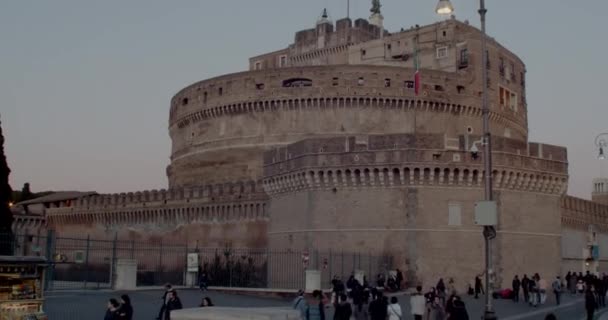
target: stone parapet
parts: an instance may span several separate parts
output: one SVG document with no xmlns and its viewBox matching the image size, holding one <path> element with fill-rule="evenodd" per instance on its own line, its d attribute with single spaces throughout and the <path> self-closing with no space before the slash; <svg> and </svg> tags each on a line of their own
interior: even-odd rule
<svg viewBox="0 0 608 320">
<path fill-rule="evenodd" d="M 354 137 L 306 140 L 286 147 L 265 152 L 264 187 L 267 193 L 272 194 L 297 191 L 307 189 L 379 187 L 424 186 L 482 187 L 484 183 L 483 158 L 481 152 L 475 159 L 468 150 L 474 137 L 461 137 L 452 142 L 440 135 L 403 135 Z M 536 153 L 544 154 L 548 159 L 530 156 L 530 145 L 522 144 L 522 152 L 513 153 L 513 145 L 509 147 L 509 141 L 499 139 L 493 157 L 493 176 L 495 188 L 555 194 L 564 194 L 567 187 L 567 163 L 565 159 L 555 160 L 565 157 L 565 150 L 555 147 L 547 148 L 543 152 L 541 145 L 532 144 L 538 149 Z M 555 153 L 547 153 L 552 148 Z"/>
<path fill-rule="evenodd" d="M 562 225 L 569 228 L 583 230 L 588 230 L 589 226 L 592 225 L 602 232 L 608 232 L 608 205 L 570 196 L 564 196 L 561 200 L 561 209 Z"/>
</svg>

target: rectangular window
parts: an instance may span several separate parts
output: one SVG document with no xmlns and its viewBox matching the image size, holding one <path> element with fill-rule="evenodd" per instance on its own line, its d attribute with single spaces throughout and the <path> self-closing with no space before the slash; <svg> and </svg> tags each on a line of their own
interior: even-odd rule
<svg viewBox="0 0 608 320">
<path fill-rule="evenodd" d="M 499 90 L 499 104 L 502 108 L 503 107 L 506 105 L 505 93 L 505 89 L 502 87 L 500 87 Z"/>
<path fill-rule="evenodd" d="M 404 84 L 405 88 L 410 89 L 414 89 L 415 87 L 415 82 L 413 81 L 405 81 Z"/>
<path fill-rule="evenodd" d="M 490 50 L 486 50 L 486 68 L 489 69 L 491 68 L 490 56 L 489 51 Z"/>
<path fill-rule="evenodd" d="M 460 50 L 460 55 L 459 68 L 461 69 L 469 67 L 468 66 L 469 60 L 468 49 L 466 48 L 464 48 Z"/>
<path fill-rule="evenodd" d="M 287 56 L 283 55 L 279 57 L 279 67 L 286 67 L 287 65 Z"/>
<path fill-rule="evenodd" d="M 511 81 L 516 82 L 516 76 L 514 63 L 510 63 L 510 75 Z"/>
<path fill-rule="evenodd" d="M 517 96 L 516 94 L 511 92 L 510 95 L 510 109 L 516 112 L 518 111 L 517 102 L 518 101 Z"/>
<path fill-rule="evenodd" d="M 499 60 L 499 72 L 500 76 L 504 78 L 505 76 L 505 61 L 503 57 L 500 57 Z"/>
<path fill-rule="evenodd" d="M 262 63 L 258 61 L 259 62 L 255 62 L 254 66 L 254 70 L 261 70 L 262 68 Z"/>
<path fill-rule="evenodd" d="M 339 84 L 339 78 L 335 77 L 332 79 L 332 86 L 338 86 Z"/>
<path fill-rule="evenodd" d="M 455 203 L 450 203 L 448 206 L 448 225 L 451 226 L 461 226 L 462 224 L 462 208 L 461 204 Z"/>
<path fill-rule="evenodd" d="M 448 57 L 448 47 L 444 47 L 446 46 L 442 47 L 438 47 L 436 50 L 436 58 L 439 59 L 443 59 Z"/>
<path fill-rule="evenodd" d="M 384 82 L 384 86 L 386 87 L 390 87 L 391 85 L 391 80 L 390 78 L 386 78 Z"/>
</svg>

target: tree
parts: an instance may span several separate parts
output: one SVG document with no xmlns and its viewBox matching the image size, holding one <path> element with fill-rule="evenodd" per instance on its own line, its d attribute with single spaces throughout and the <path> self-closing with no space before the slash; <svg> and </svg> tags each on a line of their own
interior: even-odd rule
<svg viewBox="0 0 608 320">
<path fill-rule="evenodd" d="M 30 184 L 25 182 L 21 191 L 20 198 L 18 202 L 30 200 L 34 198 L 35 198 L 35 196 L 30 190 Z"/>
<path fill-rule="evenodd" d="M 10 204 L 12 196 L 12 191 L 9 182 L 10 169 L 8 165 L 4 151 L 4 138 L 1 126 L 1 120 L 0 122 L 0 255 L 12 255 L 13 251 L 13 238 L 12 229 L 13 217 L 10 208 Z"/>
</svg>

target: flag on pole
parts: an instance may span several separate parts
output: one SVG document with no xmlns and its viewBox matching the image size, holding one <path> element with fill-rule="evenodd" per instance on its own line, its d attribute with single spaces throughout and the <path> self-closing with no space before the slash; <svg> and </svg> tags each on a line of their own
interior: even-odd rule
<svg viewBox="0 0 608 320">
<path fill-rule="evenodd" d="M 414 65 L 415 69 L 414 80 L 414 87 L 415 95 L 417 96 L 419 95 L 421 83 L 420 82 L 420 74 L 418 57 L 417 38 L 417 36 L 414 41 Z"/>
</svg>

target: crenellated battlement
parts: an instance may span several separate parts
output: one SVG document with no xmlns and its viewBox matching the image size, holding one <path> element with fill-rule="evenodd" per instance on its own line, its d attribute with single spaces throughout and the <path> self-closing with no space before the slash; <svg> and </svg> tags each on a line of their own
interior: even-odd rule
<svg viewBox="0 0 608 320">
<path fill-rule="evenodd" d="M 256 201 L 265 199 L 261 182 L 251 181 L 244 181 L 232 182 L 221 184 L 205 185 L 198 187 L 189 187 L 170 189 L 152 190 L 124 193 L 90 195 L 73 201 L 69 207 L 63 203 L 59 209 L 76 209 L 80 210 L 84 209 L 88 210 L 136 207 L 142 207 L 159 204 L 164 205 L 182 204 L 191 202 L 202 203 L 215 203 L 220 202 L 243 201 L 247 200 Z"/>
<path fill-rule="evenodd" d="M 562 224 L 565 226 L 582 230 L 588 230 L 589 225 L 593 225 L 603 232 L 608 232 L 608 205 L 603 204 L 571 196 L 564 196 L 561 201 L 562 215 Z"/>
<path fill-rule="evenodd" d="M 483 159 L 481 152 L 476 159 L 468 150 L 474 141 L 481 140 L 478 136 L 464 136 L 449 138 L 443 135 L 423 134 L 403 134 L 320 139 L 309 139 L 281 148 L 266 152 L 264 160 L 264 189 L 270 194 L 289 192 L 306 189 L 378 187 L 421 186 L 439 186 L 482 187 L 484 182 Z M 567 186 L 567 156 L 564 148 L 534 143 L 525 143 L 515 140 L 503 138 L 495 138 L 493 157 L 493 180 L 496 188 L 555 194 L 565 194 Z"/>
</svg>

